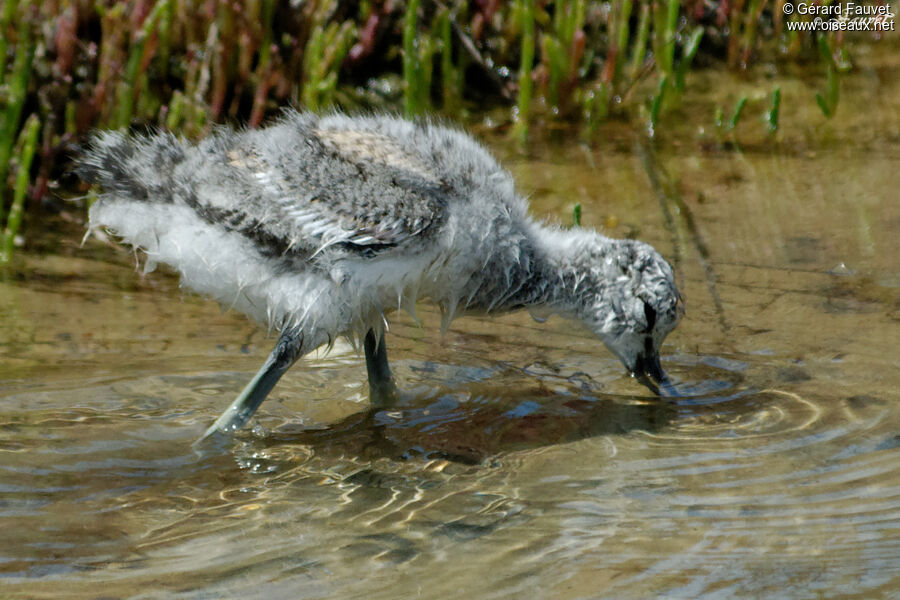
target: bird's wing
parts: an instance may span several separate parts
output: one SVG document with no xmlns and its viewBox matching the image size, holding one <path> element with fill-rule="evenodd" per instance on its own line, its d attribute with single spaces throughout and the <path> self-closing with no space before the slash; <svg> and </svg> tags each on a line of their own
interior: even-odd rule
<svg viewBox="0 0 900 600">
<path fill-rule="evenodd" d="M 230 220 L 233 228 L 253 237 L 274 252 L 318 253 L 326 248 L 337 246 L 369 255 L 399 245 L 422 234 L 443 218 L 449 190 L 423 159 L 391 137 L 372 131 L 331 130 L 310 128 L 297 139 L 286 136 L 280 146 L 278 132 L 263 138 L 254 134 L 233 137 L 223 148 L 226 171 L 230 173 L 227 184 L 245 189 L 228 191 L 233 195 L 237 192 L 244 198 L 241 205 L 229 208 L 225 221 Z"/>
</svg>

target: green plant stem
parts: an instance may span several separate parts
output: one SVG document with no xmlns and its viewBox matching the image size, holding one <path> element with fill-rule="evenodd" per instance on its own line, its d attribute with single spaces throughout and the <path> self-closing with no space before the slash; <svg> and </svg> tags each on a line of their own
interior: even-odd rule
<svg viewBox="0 0 900 600">
<path fill-rule="evenodd" d="M 827 40 L 825 35 L 819 35 L 817 41 L 819 52 L 826 64 L 826 88 L 825 95 L 818 93 L 816 95 L 816 100 L 823 113 L 827 118 L 831 118 L 835 114 L 839 99 L 839 67 L 834 58 L 832 49 Z"/>
<path fill-rule="evenodd" d="M 180 90 L 176 90 L 173 95 L 169 103 L 168 114 L 167 112 L 165 123 L 166 128 L 173 131 L 180 127 L 184 117 L 185 97 Z"/>
<path fill-rule="evenodd" d="M 660 80 L 658 85 L 657 92 L 653 97 L 651 101 L 650 113 L 649 117 L 650 123 L 649 131 L 650 137 L 654 137 L 664 98 L 668 87 L 669 80 L 668 76 L 663 76 Z"/>
<path fill-rule="evenodd" d="M 741 118 L 744 109 L 748 101 L 748 96 L 742 96 L 738 101 L 731 119 L 729 123 L 729 129 L 733 131 L 737 126 Z"/>
<path fill-rule="evenodd" d="M 662 75 L 669 76 L 673 74 L 675 38 L 675 29 L 677 22 L 679 4 L 677 0 L 657 0 L 654 15 L 653 48 L 657 66 Z"/>
<path fill-rule="evenodd" d="M 765 114 L 769 132 L 773 134 L 777 132 L 779 127 L 779 118 L 781 98 L 781 91 L 779 86 L 776 86 L 773 92 L 771 109 Z"/>
<path fill-rule="evenodd" d="M 683 50 L 683 54 L 676 71 L 676 78 L 675 85 L 679 93 L 684 92 L 686 75 L 699 48 L 703 35 L 703 28 L 698 25 L 691 34 Z"/>
<path fill-rule="evenodd" d="M 541 37 L 541 44 L 542 54 L 546 57 L 549 68 L 549 80 L 547 92 L 547 100 L 549 105 L 553 107 L 558 107 L 560 102 L 560 87 L 566 76 L 566 66 L 565 51 L 559 40 L 551 35 L 544 33 Z"/>
<path fill-rule="evenodd" d="M 676 36 L 676 30 L 678 19 L 679 8 L 680 4 L 678 0 L 668 0 L 667 4 L 666 21 L 665 54 L 665 59 L 667 66 L 667 73 L 671 73 L 674 65 L 674 59 Z"/>
<path fill-rule="evenodd" d="M 757 23 L 765 3 L 760 0 L 750 0 L 749 6 L 745 14 L 745 20 L 743 36 L 742 62 L 747 63 L 755 45 Z"/>
<path fill-rule="evenodd" d="M 133 115 L 135 96 L 135 83 L 138 77 L 143 58 L 147 40 L 152 34 L 160 18 L 171 0 L 159 0 L 144 21 L 142 26 L 133 42 L 125 68 L 123 81 L 119 84 L 118 112 L 116 122 L 116 128 L 126 128 L 130 123 Z"/>
<path fill-rule="evenodd" d="M 308 40 L 303 53 L 303 63 L 304 81 L 301 96 L 304 104 L 307 109 L 314 111 L 318 109 L 318 90 L 320 86 L 323 43 L 323 32 L 321 27 L 315 27 Z"/>
<path fill-rule="evenodd" d="M 24 22 L 19 31 L 20 35 L 17 45 L 12 74 L 8 87 L 5 110 L 0 115 L 0 190 L 4 189 L 12 150 L 22 111 L 26 98 L 28 83 L 30 77 L 33 55 L 33 47 L 31 37 L 31 27 Z"/>
<path fill-rule="evenodd" d="M 11 24 L 13 17 L 16 13 L 18 3 L 17 0 L 5 0 L 2 12 L 0 15 L 0 85 L 4 84 L 6 73 L 6 59 L 8 47 L 7 34 Z"/>
<path fill-rule="evenodd" d="M 159 43 L 157 54 L 162 74 L 165 75 L 168 73 L 171 48 L 171 33 L 174 16 L 174 2 L 168 0 L 160 18 L 157 30 Z"/>
<path fill-rule="evenodd" d="M 629 22 L 631 14 L 632 4 L 632 0 L 623 0 L 619 5 L 619 12 L 617 16 L 618 30 L 617 47 L 619 53 L 624 53 L 624 50 L 627 45 L 629 37 Z"/>
<path fill-rule="evenodd" d="M 417 32 L 419 0 L 409 0 L 404 18 L 403 39 L 403 75 L 405 84 L 404 93 L 404 110 L 406 115 L 412 116 L 420 113 L 425 108 L 420 105 L 421 93 L 419 89 L 420 84 L 419 69 L 419 54 L 417 48 Z"/>
<path fill-rule="evenodd" d="M 641 6 L 641 12 L 635 41 L 632 47 L 632 53 L 630 69 L 630 79 L 635 80 L 640 72 L 645 56 L 650 25 L 650 15 L 651 15 L 649 3 L 643 3 Z"/>
<path fill-rule="evenodd" d="M 272 30 L 275 4 L 275 0 L 262 0 L 261 15 L 261 24 L 263 35 L 259 49 L 259 66 L 265 65 L 265 71 L 262 68 L 258 69 L 258 73 L 262 73 L 268 70 L 271 60 Z"/>
<path fill-rule="evenodd" d="M 522 0 L 522 30 L 520 70 L 518 80 L 518 97 L 516 117 L 515 134 L 520 144 L 524 144 L 527 138 L 529 113 L 532 93 L 532 74 L 535 46 L 534 9 L 534 0 Z"/>
<path fill-rule="evenodd" d="M 28 119 L 19 138 L 21 149 L 12 202 L 0 246 L 0 262 L 7 262 L 11 259 L 15 242 L 15 237 L 21 224 L 25 197 L 30 179 L 30 170 L 33 158 L 36 151 L 38 134 L 40 129 L 40 121 L 37 115 L 32 114 Z"/>
<path fill-rule="evenodd" d="M 274 13 L 274 0 L 262 0 L 260 23 L 263 33 L 259 49 L 259 57 L 254 77 L 254 83 L 256 91 L 249 121 L 252 126 L 257 126 L 263 119 L 269 84 L 268 83 L 271 67 L 272 21 Z"/>
<path fill-rule="evenodd" d="M 443 110 L 452 113 L 458 112 L 461 94 L 461 88 L 458 70 L 453 66 L 452 47 L 452 28 L 450 12 L 447 8 L 442 8 L 436 17 L 437 21 L 436 28 L 439 33 L 441 41 L 441 70 L 443 102 Z"/>
<path fill-rule="evenodd" d="M 416 102 L 422 112 L 429 110 L 431 106 L 431 99 L 430 95 L 432 83 L 434 53 L 438 46 L 437 39 L 441 32 L 437 29 L 438 23 L 433 23 L 430 31 L 419 33 L 417 47 L 418 55 L 416 63 L 416 76 L 418 80 L 415 88 L 418 95 Z"/>
<path fill-rule="evenodd" d="M 338 79 L 338 71 L 355 38 L 351 22 L 346 22 L 339 26 L 335 21 L 326 27 L 316 27 L 306 45 L 303 58 L 304 84 L 301 95 L 306 108 L 317 112 L 333 103 Z"/>
</svg>

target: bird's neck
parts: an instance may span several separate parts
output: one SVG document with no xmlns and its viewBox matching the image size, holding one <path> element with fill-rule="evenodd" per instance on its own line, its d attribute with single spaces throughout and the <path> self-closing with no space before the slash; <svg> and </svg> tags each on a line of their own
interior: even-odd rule
<svg viewBox="0 0 900 600">
<path fill-rule="evenodd" d="M 515 267 L 509 270 L 507 290 L 499 297 L 506 297 L 500 310 L 531 309 L 535 316 L 556 313 L 579 316 L 596 290 L 595 279 L 596 268 L 592 262 L 600 261 L 615 245 L 615 240 L 608 239 L 591 230 L 576 228 L 563 230 L 532 223 L 521 245 L 522 256 Z"/>
</svg>

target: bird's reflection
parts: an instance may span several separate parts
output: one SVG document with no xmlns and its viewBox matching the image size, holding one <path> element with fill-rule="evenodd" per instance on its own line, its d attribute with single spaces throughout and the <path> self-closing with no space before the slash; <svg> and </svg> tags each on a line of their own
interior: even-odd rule
<svg viewBox="0 0 900 600">
<path fill-rule="evenodd" d="M 400 460 L 440 458 L 468 464 L 477 464 L 497 455 L 611 434 L 622 434 L 637 430 L 654 432 L 665 426 L 676 414 L 676 405 L 666 400 L 597 394 L 576 396 L 549 392 L 546 388 L 510 389 L 481 385 L 434 394 L 434 389 L 403 393 L 395 406 L 388 408 L 376 408 L 352 415 L 325 428 L 308 429 L 288 424 L 264 437 L 267 444 L 307 444 L 316 455 L 355 456 L 366 459 L 386 458 Z"/>
</svg>

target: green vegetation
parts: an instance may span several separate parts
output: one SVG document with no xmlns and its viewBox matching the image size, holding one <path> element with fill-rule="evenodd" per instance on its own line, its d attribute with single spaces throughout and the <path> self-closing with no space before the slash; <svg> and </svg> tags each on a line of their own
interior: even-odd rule
<svg viewBox="0 0 900 600">
<path fill-rule="evenodd" d="M 0 11 L 0 205 L 14 206 L 19 188 L 26 213 L 65 171 L 74 144 L 93 128 L 166 127 L 190 138 L 206 134 L 215 124 L 227 121 L 257 126 L 287 103 L 319 112 L 336 105 L 348 110 L 379 108 L 415 115 L 437 111 L 457 119 L 474 112 L 488 113 L 496 126 L 514 125 L 512 132 L 522 144 L 533 130 L 556 121 L 579 125 L 591 136 L 610 118 L 645 124 L 653 136 L 665 131 L 683 105 L 697 64 L 718 64 L 739 72 L 759 61 L 817 60 L 826 75 L 825 90 L 814 98 L 828 119 L 834 115 L 839 97 L 840 73 L 850 68 L 843 37 L 788 31 L 784 19 L 810 19 L 808 15 L 783 16 L 779 3 L 753 0 L 716 4 L 670 0 L 623 0 L 612 2 L 515 0 L 505 3 L 453 0 L 349 3 L 343 0 L 252 0 L 242 3 L 189 0 L 128 0 L 124 2 L 5 0 Z M 764 117 L 769 132 L 777 132 L 782 96 L 778 88 Z M 744 100 L 727 122 L 720 116 L 721 129 L 733 130 L 740 121 Z M 27 143 L 35 127 L 35 143 Z"/>
<path fill-rule="evenodd" d="M 772 102 L 770 110 L 765 113 L 765 119 L 768 126 L 768 130 L 770 134 L 774 134 L 778 131 L 781 99 L 781 91 L 780 87 L 776 86 L 772 95 Z"/>
<path fill-rule="evenodd" d="M 30 116 L 19 138 L 16 155 L 19 161 L 13 192 L 13 200 L 6 221 L 6 226 L 0 234 L 0 263 L 8 262 L 11 258 L 17 233 L 21 224 L 26 191 L 29 181 L 29 174 L 32 161 L 35 154 L 40 123 L 39 119 L 34 115 Z M 0 205 L 0 220 L 2 220 L 2 205 Z"/>
<path fill-rule="evenodd" d="M 776 86 L 772 91 L 770 103 L 767 110 L 760 106 L 765 103 L 766 97 L 762 96 L 752 100 L 746 95 L 739 96 L 729 117 L 726 121 L 725 110 L 720 106 L 716 106 L 714 116 L 714 122 L 717 141 L 722 142 L 727 134 L 733 143 L 737 143 L 737 129 L 747 111 L 748 106 L 754 107 L 753 109 L 761 118 L 765 126 L 765 130 L 770 139 L 776 135 L 780 126 L 780 116 L 782 95 L 780 86 Z"/>
<path fill-rule="evenodd" d="M 0 81 L 4 82 L 3 106 L 0 112 L 0 182 L 5 184 L 14 143 L 19 130 L 19 124 L 26 100 L 28 84 L 31 74 L 34 51 L 31 28 L 25 27 L 20 33 L 15 49 L 15 53 L 11 72 L 6 74 L 6 63 L 0 65 Z M 9 26 L 8 15 L 4 9 L 3 22 L 5 26 Z"/>
<path fill-rule="evenodd" d="M 746 107 L 749 100 L 746 95 L 742 95 L 736 102 L 730 118 L 726 122 L 723 108 L 719 106 L 716 107 L 714 122 L 717 130 L 720 135 L 726 133 L 734 133 L 738 126 L 744 113 Z"/>
<path fill-rule="evenodd" d="M 310 110 L 319 111 L 334 104 L 337 90 L 338 78 L 338 70 L 355 40 L 355 30 L 349 21 L 342 24 L 332 22 L 326 25 L 325 20 L 327 13 L 323 11 L 317 14 L 317 24 L 314 28 L 303 52 L 303 63 L 304 83 L 301 94 L 303 105 Z M 254 104 L 258 114 L 257 123 L 262 120 L 264 95 Z M 266 53 L 260 63 L 265 65 L 261 72 L 266 74 L 270 72 L 270 53 Z"/>
<path fill-rule="evenodd" d="M 824 95 L 819 93 L 816 94 L 816 101 L 825 116 L 830 119 L 834 114 L 836 110 L 839 98 L 839 73 L 847 71 L 850 67 L 848 63 L 843 59 L 840 65 L 834 58 L 835 52 L 825 36 L 820 35 L 817 39 L 817 45 L 821 56 L 826 66 L 826 90 Z"/>
<path fill-rule="evenodd" d="M 747 96 L 742 96 L 738 101 L 736 105 L 732 116 L 728 124 L 728 128 L 732 131 L 736 129 L 741 118 L 745 107 L 748 101 Z"/>
<path fill-rule="evenodd" d="M 532 71 L 535 49 L 534 26 L 534 0 L 521 0 L 520 4 L 521 36 L 521 54 L 519 78 L 518 77 L 519 90 L 517 108 L 515 113 L 517 137 L 523 145 L 527 137 L 528 125 L 532 94 Z"/>
</svg>

